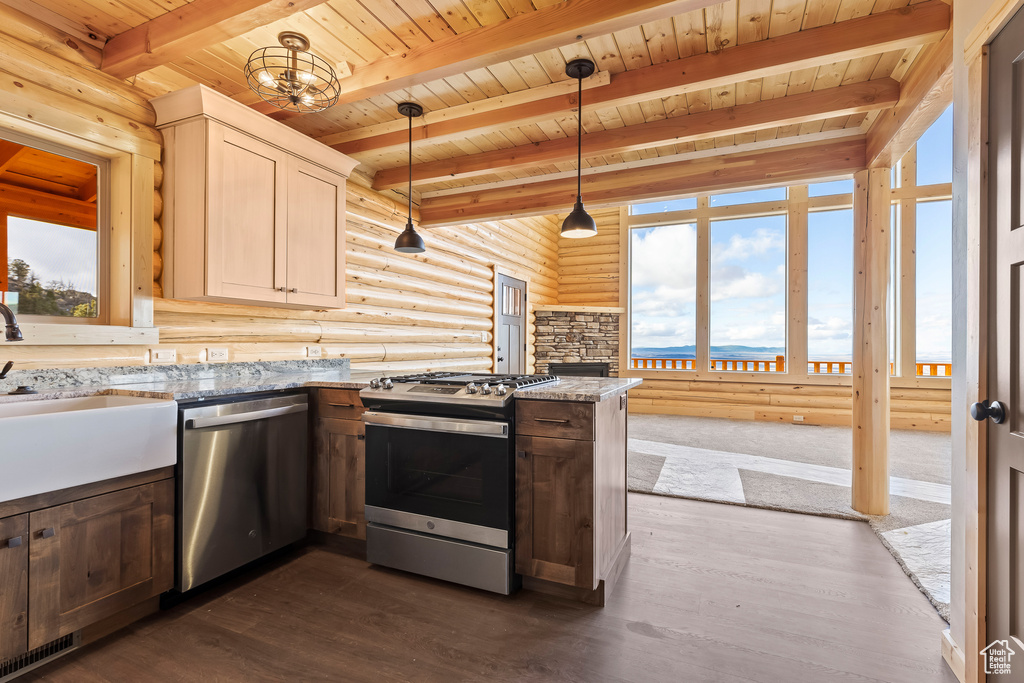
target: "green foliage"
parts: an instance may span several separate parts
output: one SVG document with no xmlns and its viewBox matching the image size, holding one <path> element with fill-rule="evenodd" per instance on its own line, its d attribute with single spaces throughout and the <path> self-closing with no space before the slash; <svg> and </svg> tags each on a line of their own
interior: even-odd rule
<svg viewBox="0 0 1024 683">
<path fill-rule="evenodd" d="M 16 313 L 20 315 L 38 315 L 72 317 L 95 317 L 97 313 L 97 300 L 93 294 L 76 290 L 73 284 L 55 281 L 51 281 L 44 286 L 32 270 L 29 264 L 21 259 L 9 259 L 8 267 L 9 291 L 18 293 Z"/>
</svg>

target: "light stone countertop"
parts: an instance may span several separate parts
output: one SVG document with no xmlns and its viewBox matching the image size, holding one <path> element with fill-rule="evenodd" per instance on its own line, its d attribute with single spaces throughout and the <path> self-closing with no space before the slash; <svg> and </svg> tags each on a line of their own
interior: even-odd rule
<svg viewBox="0 0 1024 683">
<path fill-rule="evenodd" d="M 389 375 L 409 374 L 363 370 L 351 371 L 347 368 L 325 368 L 298 372 L 263 372 L 257 375 L 239 375 L 189 377 L 171 376 L 167 379 L 138 382 L 101 383 L 41 389 L 35 394 L 14 396 L 0 393 L 0 404 L 18 401 L 74 398 L 101 395 L 116 395 L 175 400 L 179 401 L 239 394 L 307 388 L 334 388 L 358 390 L 369 386 L 370 379 Z M 518 390 L 515 395 L 522 398 L 584 402 L 601 402 L 614 397 L 641 383 L 641 379 L 566 377 L 553 384 Z"/>
<path fill-rule="evenodd" d="M 527 399 L 582 402 L 603 402 L 621 394 L 641 384 L 643 380 L 639 378 L 613 378 L 579 377 L 563 377 L 556 383 L 520 389 L 515 392 L 516 398 Z"/>
</svg>

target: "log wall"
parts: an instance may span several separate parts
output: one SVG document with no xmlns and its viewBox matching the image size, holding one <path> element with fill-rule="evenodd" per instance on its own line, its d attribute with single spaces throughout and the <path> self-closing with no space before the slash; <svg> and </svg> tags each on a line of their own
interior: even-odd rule
<svg viewBox="0 0 1024 683">
<path fill-rule="evenodd" d="M 528 281 L 528 316 L 533 305 L 558 303 L 558 241 L 554 219 L 541 217 L 430 230 L 423 234 L 429 250 L 421 255 L 402 255 L 393 250 L 394 240 L 405 224 L 404 207 L 351 181 L 348 189 L 347 308 L 339 311 L 313 312 L 164 300 L 162 296 L 162 166 L 154 168 L 153 243 L 134 247 L 152 251 L 156 325 L 160 330 L 160 347 L 176 348 L 178 362 L 203 362 L 209 347 L 228 348 L 231 361 L 305 358 L 308 346 L 320 345 L 325 357 L 349 357 L 355 366 L 400 370 L 453 368 L 490 370 L 493 352 L 493 294 L 495 269 Z M 102 121 L 112 135 L 158 144 L 162 136 L 154 129 L 155 116 L 144 92 L 98 71 L 100 51 L 7 6 L 0 6 L 0 91 L 10 90 L 37 107 L 62 112 L 76 133 L 86 135 Z M 30 341 L 5 346 L 5 356 L 24 368 L 142 365 L 150 359 L 153 347 L 112 343 L 92 345 L 34 344 Z M 533 335 L 529 336 L 528 360 L 532 367 Z"/>
</svg>

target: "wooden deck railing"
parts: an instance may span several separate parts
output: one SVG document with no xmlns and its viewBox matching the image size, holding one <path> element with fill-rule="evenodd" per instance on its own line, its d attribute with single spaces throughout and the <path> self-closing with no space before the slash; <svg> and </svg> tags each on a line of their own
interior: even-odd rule
<svg viewBox="0 0 1024 683">
<path fill-rule="evenodd" d="M 714 371 L 772 373 L 785 371 L 785 357 L 777 356 L 775 360 L 749 360 L 743 359 L 711 360 L 709 370 Z M 696 360 L 690 359 L 638 358 L 631 358 L 631 368 L 636 369 L 677 370 L 696 370 Z M 852 361 L 808 361 L 808 374 L 852 374 Z M 952 365 L 948 363 L 917 363 L 916 374 L 920 377 L 950 377 L 952 373 Z M 895 373 L 894 365 L 890 364 L 890 372 Z"/>
</svg>

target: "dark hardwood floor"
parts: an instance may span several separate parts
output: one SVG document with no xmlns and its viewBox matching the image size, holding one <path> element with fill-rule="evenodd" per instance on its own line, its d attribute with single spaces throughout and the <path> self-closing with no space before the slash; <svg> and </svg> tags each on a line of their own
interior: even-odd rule
<svg viewBox="0 0 1024 683">
<path fill-rule="evenodd" d="M 106 681 L 580 681 L 748 681 L 781 682 L 894 681 L 956 683 L 940 656 L 940 633 L 945 624 L 864 523 L 631 493 L 629 503 L 634 553 L 605 609 L 526 592 L 507 598 L 367 565 L 327 547 L 309 547 L 69 655 L 22 679 L 84 683 Z"/>
</svg>

